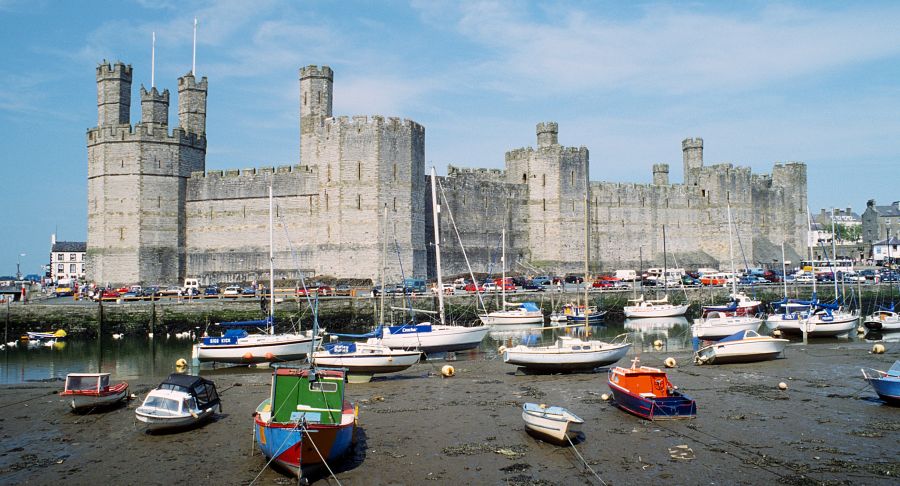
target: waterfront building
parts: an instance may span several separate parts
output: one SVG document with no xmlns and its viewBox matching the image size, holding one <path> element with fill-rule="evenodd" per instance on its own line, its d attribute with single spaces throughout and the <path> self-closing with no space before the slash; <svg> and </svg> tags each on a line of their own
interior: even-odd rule
<svg viewBox="0 0 900 486">
<path fill-rule="evenodd" d="M 380 116 L 335 116 L 332 111 L 334 72 L 327 66 L 309 66 L 299 69 L 300 164 L 206 171 L 206 103 L 208 82 L 189 73 L 178 79 L 178 127 L 168 127 L 169 90 L 140 89 L 141 122 L 130 124 L 132 66 L 104 63 L 97 67 L 98 125 L 88 130 L 88 279 L 98 282 L 157 284 L 177 283 L 189 275 L 207 283 L 259 280 L 268 274 L 268 186 L 273 187 L 277 225 L 274 262 L 276 278 L 296 279 L 299 274 L 372 279 L 381 273 L 381 250 L 385 237 L 391 250 L 387 271 L 388 281 L 434 275 L 430 192 L 425 170 L 425 127 L 411 120 Z M 535 267 L 550 273 L 581 272 L 585 249 L 585 194 L 590 202 L 588 242 L 594 271 L 663 264 L 661 227 L 666 226 L 669 257 L 683 267 L 717 267 L 728 260 L 727 210 L 730 206 L 741 247 L 748 262 L 768 262 L 780 255 L 783 242 L 791 259 L 798 260 L 805 251 L 807 184 L 805 163 L 775 163 L 771 174 L 752 174 L 750 169 L 727 163 L 704 166 L 702 138 L 686 138 L 681 143 L 684 183 L 670 183 L 668 163 L 655 164 L 650 184 L 590 181 L 588 148 L 561 146 L 557 122 L 537 123 L 536 146 L 507 151 L 502 169 L 448 167 L 448 175 L 438 179 L 475 272 L 498 267 L 501 229 L 507 228 L 509 268 Z M 446 274 L 465 272 L 465 260 L 445 210 L 441 230 Z M 616 163 L 613 157 L 603 158 L 597 166 Z"/>
<path fill-rule="evenodd" d="M 889 235 L 900 235 L 900 201 L 895 201 L 890 205 L 876 205 L 875 199 L 870 199 L 867 203 L 867 207 L 861 217 L 862 223 L 862 234 L 863 240 L 866 244 L 871 245 L 880 240 L 886 239 Z"/>
<path fill-rule="evenodd" d="M 85 277 L 85 268 L 86 242 L 57 241 L 55 233 L 51 237 L 50 266 L 50 276 L 53 283 L 63 279 L 68 279 L 84 281 Z"/>
</svg>

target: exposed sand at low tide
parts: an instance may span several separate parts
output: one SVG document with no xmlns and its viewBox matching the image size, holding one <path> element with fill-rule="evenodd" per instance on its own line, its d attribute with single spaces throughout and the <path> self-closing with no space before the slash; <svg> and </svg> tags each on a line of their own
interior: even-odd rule
<svg viewBox="0 0 900 486">
<path fill-rule="evenodd" d="M 491 354 L 459 354 L 453 379 L 439 376 L 443 361 L 428 362 L 368 384 L 348 385 L 348 397 L 360 406 L 358 441 L 351 456 L 334 467 L 341 484 L 600 484 L 570 449 L 539 442 L 525 433 L 519 406 L 527 401 L 564 406 L 587 421 L 578 450 L 607 484 L 748 484 L 848 482 L 858 484 L 896 484 L 900 468 L 900 408 L 882 405 L 861 378 L 860 367 L 887 368 L 900 354 L 897 344 L 888 344 L 887 355 L 870 355 L 871 344 L 834 341 L 788 347 L 785 359 L 752 364 L 693 366 L 688 353 L 643 353 L 643 364 L 660 367 L 665 357 L 674 356 L 681 366 L 669 372 L 670 380 L 698 401 L 698 416 L 694 421 L 649 422 L 625 413 L 599 397 L 608 391 L 605 373 L 558 375 L 521 375 Z M 149 435 L 135 422 L 133 409 L 158 379 L 130 383 L 139 398 L 125 406 L 102 414 L 74 415 L 56 394 L 62 383 L 32 383 L 0 388 L 0 483 L 59 484 L 248 484 L 263 470 L 265 460 L 252 444 L 251 413 L 269 391 L 269 370 L 235 369 L 204 372 L 222 391 L 224 413 L 200 428 L 175 434 Z M 296 484 L 296 480 L 269 469 L 262 471 L 257 484 Z M 669 450 L 683 444 L 691 450 L 675 459 Z M 781 380 L 789 385 L 787 392 L 776 389 Z M 320 478 L 319 484 L 337 484 L 333 479 Z"/>
</svg>

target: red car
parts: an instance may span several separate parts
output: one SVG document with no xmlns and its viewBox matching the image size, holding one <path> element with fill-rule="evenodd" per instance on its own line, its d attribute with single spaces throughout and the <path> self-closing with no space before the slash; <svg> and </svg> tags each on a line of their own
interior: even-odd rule
<svg viewBox="0 0 900 486">
<path fill-rule="evenodd" d="M 321 285 L 323 286 L 319 286 L 316 290 L 320 296 L 331 296 L 335 295 L 334 289 L 332 287 L 325 285 Z"/>
<path fill-rule="evenodd" d="M 477 292 L 482 293 L 480 292 L 485 292 L 483 285 L 479 284 L 476 291 L 476 286 L 474 283 L 470 283 L 466 285 L 464 290 L 467 292 L 473 292 L 471 293 Z"/>
<path fill-rule="evenodd" d="M 605 280 L 601 279 L 599 280 L 595 280 L 592 285 L 593 288 L 611 288 L 615 287 L 615 282 L 611 280 Z"/>
<path fill-rule="evenodd" d="M 97 300 L 102 300 L 115 299 L 119 298 L 121 294 L 117 290 L 113 289 L 103 289 L 98 295 Z"/>
</svg>

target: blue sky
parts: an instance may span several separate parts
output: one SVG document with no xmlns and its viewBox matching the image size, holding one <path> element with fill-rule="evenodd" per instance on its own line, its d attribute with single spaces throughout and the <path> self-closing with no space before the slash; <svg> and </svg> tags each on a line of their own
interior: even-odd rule
<svg viewBox="0 0 900 486">
<path fill-rule="evenodd" d="M 0 0 L 0 129 L 3 133 L 0 189 L 6 200 L 0 249 L 0 274 L 14 274 L 17 254 L 22 253 L 23 273 L 37 273 L 48 257 L 50 233 L 57 231 L 61 240 L 86 240 L 86 129 L 96 124 L 95 66 L 103 59 L 121 60 L 134 66 L 133 100 L 141 83 L 150 86 L 151 31 L 157 34 L 156 86 L 176 93 L 176 77 L 190 71 L 192 18 L 199 18 L 197 75 L 209 77 L 207 169 L 219 169 L 298 163 L 298 67 L 326 63 L 335 70 L 335 115 L 380 114 L 411 118 L 426 126 L 426 159 L 444 173 L 448 164 L 500 168 L 505 150 L 534 144 L 536 122 L 558 121 L 561 144 L 591 149 L 591 180 L 650 182 L 652 163 L 669 162 L 672 181 L 681 181 L 681 139 L 694 136 L 704 137 L 706 163 L 731 162 L 768 173 L 775 161 L 802 161 L 808 164 L 811 209 L 851 206 L 861 212 L 870 197 L 885 205 L 900 198 L 900 28 L 900 4 L 893 2 L 558 2 L 346 1 L 137 1 L 69 2 Z M 170 126 L 177 122 L 173 95 Z M 139 120 L 139 107 L 132 106 L 132 121 Z"/>
</svg>

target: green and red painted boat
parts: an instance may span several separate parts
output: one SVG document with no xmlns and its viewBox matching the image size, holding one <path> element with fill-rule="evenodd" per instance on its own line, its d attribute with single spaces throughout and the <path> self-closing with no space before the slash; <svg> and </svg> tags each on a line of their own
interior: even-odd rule
<svg viewBox="0 0 900 486">
<path fill-rule="evenodd" d="M 344 398 L 346 379 L 345 370 L 335 369 L 274 365 L 270 397 L 260 403 L 254 415 L 254 433 L 256 442 L 270 463 L 274 463 L 286 472 L 301 478 L 311 469 L 331 463 L 345 454 L 350 448 L 357 421 L 357 413 L 352 404 Z"/>
</svg>

